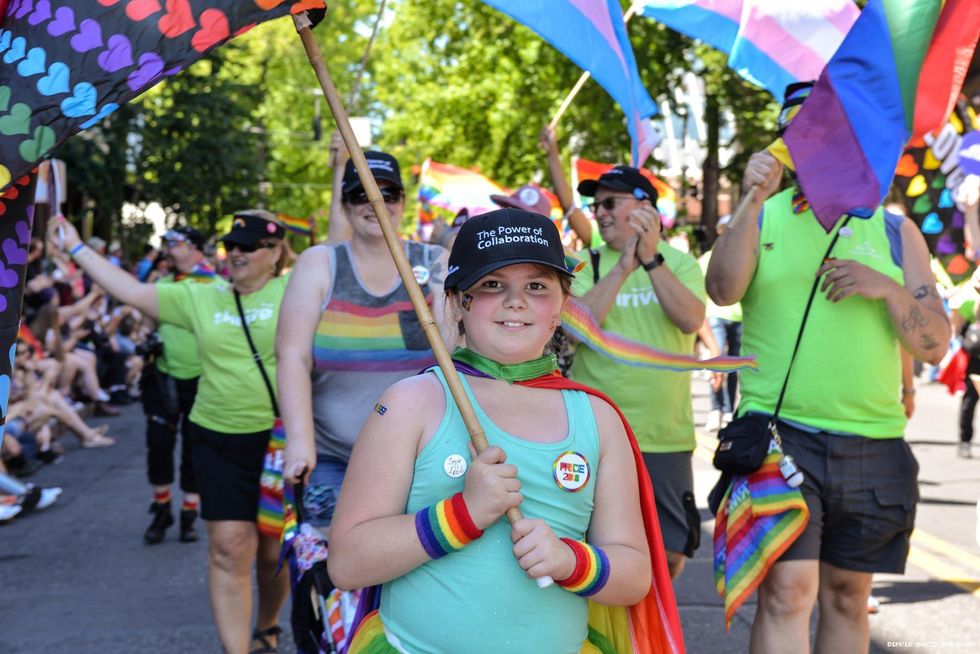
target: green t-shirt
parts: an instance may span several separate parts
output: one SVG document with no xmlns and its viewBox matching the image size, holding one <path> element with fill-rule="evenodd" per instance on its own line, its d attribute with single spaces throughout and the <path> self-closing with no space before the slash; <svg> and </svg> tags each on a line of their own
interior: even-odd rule
<svg viewBox="0 0 980 654">
<path fill-rule="evenodd" d="M 170 323 L 161 323 L 158 328 L 158 334 L 164 345 L 163 355 L 156 359 L 156 366 L 159 371 L 181 380 L 192 379 L 201 376 L 201 365 L 195 336 L 187 330 Z M 175 281 L 174 275 L 168 275 L 156 281 L 159 289 L 164 285 L 177 283 L 186 284 L 205 284 L 214 282 L 216 278 L 203 278 L 187 277 L 179 282 Z"/>
<path fill-rule="evenodd" d="M 901 363 L 899 340 L 884 301 L 853 295 L 833 304 L 824 293 L 817 291 L 793 367 L 780 413 L 781 418 L 825 431 L 875 438 L 901 438 L 907 421 L 900 399 Z M 760 235 L 761 250 L 755 273 L 741 301 L 744 309 L 742 355 L 757 355 L 758 371 L 740 375 L 741 399 L 737 413 L 756 412 L 772 414 L 787 371 L 816 271 L 834 235 L 826 232 L 809 210 L 798 215 L 793 213 L 791 188 L 766 200 Z M 870 219 L 851 219 L 830 255 L 837 259 L 856 261 L 904 285 L 900 231 L 903 217 L 887 216 L 880 208 Z"/>
<path fill-rule="evenodd" d="M 691 372 L 678 372 L 619 364 L 581 344 L 577 349 L 569 375 L 573 380 L 592 386 L 611 397 L 628 419 L 643 452 L 674 452 L 691 451 L 696 447 L 691 399 Z M 627 277 L 618 293 L 615 303 L 601 325 L 603 329 L 628 339 L 671 353 L 689 355 L 693 352 L 696 334 L 684 334 L 669 318 L 659 304 L 648 273 L 640 267 Z M 682 284 L 703 300 L 705 296 L 704 277 L 694 257 L 678 250 L 661 241 L 657 249 L 665 260 L 665 264 Z M 587 266 L 576 275 L 573 291 L 575 295 L 582 296 L 593 287 L 593 274 L 588 251 L 580 254 Z M 600 277 L 607 275 L 620 258 L 620 253 L 606 245 L 598 248 Z"/>
<path fill-rule="evenodd" d="M 251 433 L 271 428 L 274 418 L 271 402 L 257 364 L 253 359 L 238 313 L 231 285 L 223 280 L 210 284 L 169 284 L 158 287 L 160 320 L 189 330 L 196 339 L 202 374 L 190 420 L 206 428 L 225 433 Z M 271 382 L 275 386 L 276 370 L 274 343 L 279 311 L 288 276 L 272 278 L 260 291 L 240 296 L 252 337 Z"/>
</svg>

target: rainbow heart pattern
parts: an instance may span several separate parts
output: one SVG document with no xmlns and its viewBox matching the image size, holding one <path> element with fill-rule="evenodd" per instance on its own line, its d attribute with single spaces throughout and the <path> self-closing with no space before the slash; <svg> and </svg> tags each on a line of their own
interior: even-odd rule
<svg viewBox="0 0 980 654">
<path fill-rule="evenodd" d="M 307 9 L 324 9 L 324 0 L 10 0 L 0 33 L 0 192 L 7 188 L 68 137 L 103 120 L 128 101 L 165 78 L 180 72 L 207 52 L 262 21 Z"/>
<path fill-rule="evenodd" d="M 902 156 L 896 169 L 895 184 L 902 193 L 907 214 L 920 228 L 932 253 L 939 258 L 955 282 L 972 273 L 972 267 L 962 254 L 964 247 L 963 215 L 954 202 L 955 190 L 965 175 L 958 163 L 959 144 L 965 132 L 980 129 L 980 124 L 974 111 L 963 103 L 956 108 L 945 127 L 910 145 Z"/>
</svg>

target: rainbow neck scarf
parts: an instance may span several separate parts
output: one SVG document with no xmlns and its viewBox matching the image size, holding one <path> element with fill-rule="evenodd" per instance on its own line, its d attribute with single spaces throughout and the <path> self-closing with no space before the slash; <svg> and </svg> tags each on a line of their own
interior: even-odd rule
<svg viewBox="0 0 980 654">
<path fill-rule="evenodd" d="M 196 265 L 190 273 L 175 273 L 174 278 L 175 282 L 179 282 L 188 279 L 195 281 L 211 281 L 217 276 L 215 271 L 207 262 L 203 261 Z"/>
<path fill-rule="evenodd" d="M 536 359 L 516 364 L 501 364 L 466 348 L 457 348 L 452 355 L 453 360 L 462 366 L 457 366 L 458 370 L 467 374 L 503 380 L 511 383 L 525 381 L 546 375 L 558 370 L 556 355 L 546 355 Z"/>
<path fill-rule="evenodd" d="M 783 452 L 771 441 L 769 452 L 758 470 L 748 475 L 735 475 L 723 497 L 717 514 L 714 535 L 714 573 L 716 590 L 724 598 L 726 629 L 730 627 L 735 612 L 751 595 L 772 566 L 805 529 L 809 518 L 808 508 L 799 489 L 789 487 L 779 469 L 779 462 Z"/>
<path fill-rule="evenodd" d="M 586 305 L 578 300 L 570 299 L 561 315 L 563 329 L 571 336 L 591 349 L 619 363 L 634 366 L 658 368 L 682 372 L 705 369 L 720 372 L 731 372 L 743 369 L 758 370 L 755 356 L 738 357 L 722 356 L 701 360 L 692 356 L 667 353 L 602 330 L 599 323 Z"/>
</svg>

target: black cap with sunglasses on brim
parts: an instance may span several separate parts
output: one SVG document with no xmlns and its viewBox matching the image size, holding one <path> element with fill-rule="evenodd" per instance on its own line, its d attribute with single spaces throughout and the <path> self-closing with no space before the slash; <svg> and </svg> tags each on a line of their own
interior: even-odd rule
<svg viewBox="0 0 980 654">
<path fill-rule="evenodd" d="M 652 183 L 642 173 L 638 168 L 622 165 L 617 165 L 603 174 L 596 180 L 585 180 L 579 183 L 577 189 L 580 194 L 587 197 L 594 197 L 599 187 L 630 193 L 638 200 L 648 199 L 655 208 L 657 206 L 658 194 Z"/>
<path fill-rule="evenodd" d="M 364 156 L 376 182 L 387 181 L 397 189 L 399 199 L 404 188 L 401 178 L 399 165 L 396 159 L 390 154 L 378 151 L 365 151 Z M 345 201 L 350 201 L 353 197 L 364 193 L 363 186 L 355 168 L 353 160 L 348 160 L 346 164 L 342 184 L 342 194 Z"/>
<path fill-rule="evenodd" d="M 256 209 L 237 212 L 233 215 L 232 230 L 219 239 L 229 248 L 233 245 L 238 245 L 253 251 L 261 241 L 268 239 L 280 240 L 284 238 L 286 231 L 285 227 L 277 221 L 275 214 L 265 210 Z"/>
</svg>

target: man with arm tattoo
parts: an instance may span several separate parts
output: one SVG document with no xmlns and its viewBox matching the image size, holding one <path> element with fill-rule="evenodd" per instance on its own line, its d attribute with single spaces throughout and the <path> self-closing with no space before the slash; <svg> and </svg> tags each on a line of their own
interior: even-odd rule
<svg viewBox="0 0 980 654">
<path fill-rule="evenodd" d="M 753 154 L 744 173 L 743 189 L 755 191 L 716 243 L 706 279 L 708 293 L 719 306 L 741 301 L 744 316 L 742 354 L 758 356 L 759 374 L 744 375 L 739 413 L 772 414 L 789 365 L 815 274 L 820 280 L 780 410 L 779 429 L 784 447 L 806 475 L 801 490 L 811 513 L 806 529 L 768 572 L 759 589 L 759 601 L 750 639 L 752 652 L 808 651 L 810 615 L 819 596 L 820 606 L 815 652 L 866 652 L 869 645 L 867 603 L 873 572 L 903 573 L 918 498 L 917 463 L 902 435 L 907 421 L 902 401 L 902 348 L 921 360 L 937 364 L 945 354 L 951 330 L 935 287 L 925 240 L 914 222 L 878 208 L 869 219 L 841 216 L 829 234 L 817 221 L 796 184 L 779 193 L 783 166 L 766 152 Z M 826 260 L 820 261 L 837 232 L 840 236 Z"/>
</svg>

